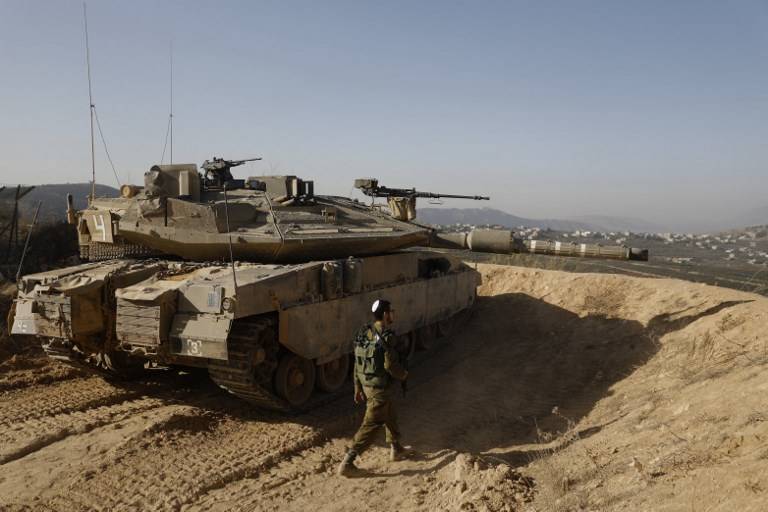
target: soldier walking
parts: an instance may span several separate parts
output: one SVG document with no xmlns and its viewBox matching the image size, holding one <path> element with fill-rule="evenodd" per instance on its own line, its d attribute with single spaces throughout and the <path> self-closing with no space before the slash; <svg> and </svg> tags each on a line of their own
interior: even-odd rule
<svg viewBox="0 0 768 512">
<path fill-rule="evenodd" d="M 354 353 L 355 361 L 354 374 L 355 404 L 366 400 L 366 412 L 362 423 L 354 437 L 352 446 L 346 454 L 338 469 L 338 474 L 349 477 L 356 469 L 354 462 L 355 458 L 370 446 L 381 427 L 385 429 L 386 440 L 390 445 L 390 460 L 397 461 L 409 456 L 411 452 L 401 445 L 396 413 L 392 398 L 392 391 L 394 380 L 405 381 L 409 373 L 404 369 L 394 345 L 394 334 L 389 328 L 394 320 L 394 311 L 388 301 L 380 299 L 373 303 L 372 308 L 375 322 L 361 327 L 356 336 Z"/>
</svg>

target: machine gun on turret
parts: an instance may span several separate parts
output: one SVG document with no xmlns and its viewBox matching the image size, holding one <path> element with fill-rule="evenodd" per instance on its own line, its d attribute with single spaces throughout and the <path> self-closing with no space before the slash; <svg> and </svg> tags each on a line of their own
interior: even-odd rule
<svg viewBox="0 0 768 512">
<path fill-rule="evenodd" d="M 390 188 L 378 185 L 378 180 L 374 178 L 364 178 L 360 179 L 356 179 L 354 186 L 359 189 L 366 195 L 370 197 L 379 197 L 390 198 L 394 197 L 407 198 L 427 198 L 434 199 L 449 198 L 479 200 L 489 200 L 490 198 L 486 196 L 476 196 L 464 195 L 446 194 L 416 191 L 415 188 L 408 189 L 398 188 Z"/>
<path fill-rule="evenodd" d="M 489 196 L 479 196 L 448 194 L 429 192 L 422 192 L 418 191 L 414 188 L 409 189 L 399 188 L 390 188 L 378 185 L 378 180 L 374 178 L 355 179 L 354 186 L 367 196 L 374 198 L 380 197 L 386 198 L 393 217 L 399 220 L 408 221 L 415 219 L 416 215 L 416 198 L 442 199 L 446 198 L 480 200 L 489 200 Z"/>
<path fill-rule="evenodd" d="M 200 166 L 204 171 L 204 183 L 207 188 L 216 188 L 223 187 L 224 184 L 234 179 L 230 171 L 231 168 L 242 165 L 247 162 L 261 160 L 261 157 L 241 160 L 228 160 L 214 156 L 211 160 L 207 160 Z"/>
</svg>

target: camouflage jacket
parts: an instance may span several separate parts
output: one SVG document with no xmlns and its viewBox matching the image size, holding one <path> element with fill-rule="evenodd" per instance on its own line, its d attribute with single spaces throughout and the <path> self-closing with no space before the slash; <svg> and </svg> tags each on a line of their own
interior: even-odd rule
<svg viewBox="0 0 768 512">
<path fill-rule="evenodd" d="M 393 379 L 406 380 L 408 373 L 401 364 L 399 355 L 395 348 L 394 332 L 384 328 L 381 322 L 377 321 L 373 325 L 367 324 L 358 331 L 355 341 L 355 362 L 354 379 L 355 393 L 361 390 L 363 386 L 368 386 L 382 388 L 387 388 Z M 368 362 L 368 367 L 366 367 L 366 355 Z M 378 342 L 379 346 L 371 345 Z"/>
</svg>

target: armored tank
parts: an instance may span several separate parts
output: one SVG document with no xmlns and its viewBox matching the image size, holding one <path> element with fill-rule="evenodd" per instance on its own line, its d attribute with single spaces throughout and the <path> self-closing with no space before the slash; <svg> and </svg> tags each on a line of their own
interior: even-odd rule
<svg viewBox="0 0 768 512">
<path fill-rule="evenodd" d="M 397 305 L 396 329 L 399 348 L 406 357 L 446 331 L 451 319 L 474 304 L 481 275 L 462 261 L 461 253 L 441 250 L 447 248 L 503 253 L 519 252 L 625 259 L 647 259 L 647 252 L 626 247 L 519 240 L 508 230 L 486 230 L 444 235 L 416 222 L 416 198 L 457 198 L 484 200 L 488 197 L 452 195 L 384 187 L 373 177 L 356 180 L 355 185 L 370 201 L 314 194 L 313 182 L 294 176 L 264 176 L 235 179 L 230 169 L 248 162 L 214 158 L 198 168 L 195 164 L 153 166 L 145 175 L 144 186 L 123 186 L 119 198 L 92 198 L 84 211 L 74 211 L 70 197 L 67 218 L 77 228 L 83 264 L 22 277 L 11 326 L 12 334 L 38 336 L 50 357 L 106 372 L 129 374 L 149 365 L 206 369 L 213 381 L 230 392 L 263 408 L 301 411 L 339 393 L 349 376 L 353 333 L 368 316 L 370 303 L 382 297 Z"/>
</svg>

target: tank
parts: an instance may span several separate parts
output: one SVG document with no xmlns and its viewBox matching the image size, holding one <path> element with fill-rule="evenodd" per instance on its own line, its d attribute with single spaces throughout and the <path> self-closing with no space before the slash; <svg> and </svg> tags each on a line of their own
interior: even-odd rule
<svg viewBox="0 0 768 512">
<path fill-rule="evenodd" d="M 416 198 L 456 198 L 484 200 L 488 197 L 452 195 L 384 187 L 371 177 L 355 180 L 355 185 L 370 201 L 314 194 L 314 183 L 294 176 L 233 177 L 231 169 L 247 162 L 214 158 L 198 168 L 195 164 L 153 166 L 145 175 L 144 186 L 122 186 L 120 198 L 92 198 L 87 209 L 75 212 L 70 198 L 66 217 L 77 229 L 83 264 L 22 277 L 11 323 L 11 334 L 37 336 L 50 357 L 102 372 L 132 375 L 149 366 L 205 369 L 217 385 L 262 408 L 303 411 L 337 395 L 349 380 L 353 334 L 370 316 L 370 304 L 380 297 L 391 301 L 396 309 L 397 347 L 406 359 L 447 330 L 455 316 L 473 306 L 481 275 L 462 260 L 462 254 L 445 248 L 501 253 L 522 252 L 589 257 L 647 259 L 647 252 L 626 247 L 519 240 L 506 230 L 477 230 L 467 234 L 443 234 L 416 222 Z"/>
</svg>

